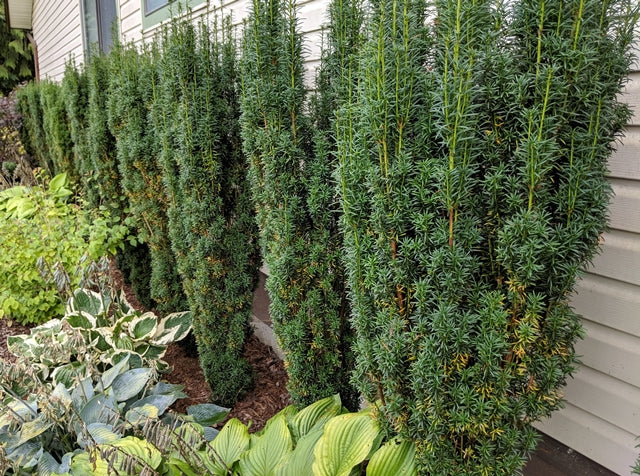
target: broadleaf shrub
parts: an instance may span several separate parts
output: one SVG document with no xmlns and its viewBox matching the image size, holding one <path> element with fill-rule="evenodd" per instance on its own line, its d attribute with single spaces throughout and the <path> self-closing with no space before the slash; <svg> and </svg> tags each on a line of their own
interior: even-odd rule
<svg viewBox="0 0 640 476">
<path fill-rule="evenodd" d="M 598 250 L 599 235 L 606 229 L 606 209 L 611 189 L 605 180 L 606 161 L 629 115 L 629 108 L 617 100 L 632 61 L 631 46 L 639 8 L 628 0 L 551 2 L 534 0 L 507 2 L 438 0 L 432 5 L 420 0 L 387 0 L 376 3 L 369 25 L 368 42 L 361 52 L 357 87 L 352 88 L 352 101 L 339 112 L 336 128 L 340 151 L 339 186 L 344 210 L 345 254 L 357 333 L 358 383 L 368 399 L 380 401 L 380 412 L 390 431 L 415 441 L 419 472 L 426 474 L 512 474 L 518 472 L 537 439 L 531 424 L 561 406 L 561 388 L 577 363 L 573 344 L 581 334 L 580 321 L 568 302 L 578 275 Z"/>
<path fill-rule="evenodd" d="M 69 279 L 67 285 L 73 289 L 80 281 L 83 267 L 89 263 L 85 259 L 96 260 L 105 255 L 114 254 L 117 248 L 121 246 L 128 233 L 127 228 L 114 222 L 108 214 L 84 209 L 68 200 L 72 192 L 67 187 L 66 174 L 55 177 L 47 186 L 15 187 L 0 192 L 0 231 L 3 238 L 0 243 L 0 271 L 5 277 L 0 284 L 0 317 L 10 318 L 24 324 L 45 322 L 52 318 L 61 316 L 64 310 L 64 301 L 59 294 L 59 287 L 51 280 L 45 281 L 39 268 L 39 263 L 45 267 L 59 268 L 63 279 Z"/>
</svg>

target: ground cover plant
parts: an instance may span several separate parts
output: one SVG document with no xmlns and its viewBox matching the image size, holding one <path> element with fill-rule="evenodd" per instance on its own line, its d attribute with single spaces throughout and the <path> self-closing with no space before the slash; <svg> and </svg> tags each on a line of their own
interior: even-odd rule
<svg viewBox="0 0 640 476">
<path fill-rule="evenodd" d="M 0 229 L 3 238 L 0 244 L 0 271 L 5 278 L 0 285 L 0 317 L 12 319 L 20 323 L 41 323 L 62 315 L 66 296 L 60 296 L 59 291 L 68 292 L 81 282 L 83 271 L 91 260 L 98 260 L 101 256 L 113 255 L 126 238 L 128 231 L 126 227 L 113 221 L 108 214 L 84 209 L 70 200 L 72 193 L 66 174 L 61 174 L 46 182 L 41 176 L 42 185 L 13 187 L 0 192 Z"/>
<path fill-rule="evenodd" d="M 617 98 L 630 68 L 632 34 L 638 7 L 627 1 L 439 1 L 389 0 L 376 3 L 370 23 L 368 44 L 362 49 L 358 87 L 353 89 L 353 101 L 342 111 L 337 125 L 340 144 L 340 188 L 344 211 L 345 251 L 358 338 L 358 381 L 368 399 L 381 401 L 380 411 L 390 430 L 416 442 L 418 469 L 423 474 L 513 474 L 520 469 L 537 440 L 531 424 L 561 406 L 561 387 L 576 365 L 574 344 L 582 331 L 568 300 L 580 272 L 597 251 L 600 234 L 606 229 L 606 209 L 611 189 L 605 180 L 606 162 L 630 112 Z"/>
</svg>

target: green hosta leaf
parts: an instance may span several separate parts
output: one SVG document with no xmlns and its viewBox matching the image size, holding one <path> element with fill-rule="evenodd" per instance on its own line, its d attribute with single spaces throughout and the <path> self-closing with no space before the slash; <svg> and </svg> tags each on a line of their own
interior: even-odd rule
<svg viewBox="0 0 640 476">
<path fill-rule="evenodd" d="M 205 403 L 187 407 L 187 414 L 194 418 L 195 422 L 204 426 L 211 426 L 222 421 L 229 413 L 230 409 L 218 406 L 219 405 Z"/>
<path fill-rule="evenodd" d="M 335 395 L 318 401 L 303 409 L 289 420 L 289 425 L 294 441 L 305 435 L 315 427 L 319 425 L 323 426 L 328 421 L 332 418 L 341 414 L 342 410 L 341 400 L 339 395 Z"/>
<path fill-rule="evenodd" d="M 219 461 L 214 457 L 210 462 L 205 460 L 205 462 L 212 475 L 224 475 L 228 474 L 226 469 L 231 467 L 249 447 L 250 442 L 250 438 L 247 427 L 236 418 L 232 418 L 224 426 L 216 438 L 210 443 L 216 454 L 222 459 L 223 463 Z"/>
<path fill-rule="evenodd" d="M 354 467 L 364 461 L 372 450 L 380 431 L 378 423 L 369 412 L 343 414 L 333 418 L 326 424 L 324 434 L 317 444 L 314 451 L 315 460 L 313 464 L 313 474 L 317 476 L 348 476 Z"/>
<path fill-rule="evenodd" d="M 155 314 L 148 312 L 136 317 L 129 323 L 129 333 L 135 340 L 150 339 L 155 333 L 157 329 L 157 324 L 158 320 Z"/>
<path fill-rule="evenodd" d="M 112 443 L 120 439 L 122 437 L 118 434 L 113 432 L 113 426 L 102 423 L 92 423 L 86 427 L 92 439 L 98 444 L 107 444 Z M 80 439 L 82 435 L 78 435 L 78 439 Z M 82 445 L 84 447 L 86 446 Z"/>
<path fill-rule="evenodd" d="M 28 441 L 22 445 L 7 452 L 7 458 L 22 469 L 24 470 L 35 467 L 40 459 L 44 451 L 40 442 Z"/>
<path fill-rule="evenodd" d="M 111 386 L 111 389 L 115 398 L 119 402 L 125 401 L 139 394 L 145 387 L 151 376 L 152 370 L 148 368 L 138 368 L 129 370 L 117 376 L 114 380 Z"/>
<path fill-rule="evenodd" d="M 80 412 L 80 417 L 84 424 L 88 425 L 99 422 L 107 424 L 113 424 L 118 421 L 120 413 L 118 407 L 117 402 L 114 396 L 102 394 L 102 393 L 94 396 L 83 406 Z"/>
<path fill-rule="evenodd" d="M 276 471 L 276 476 L 290 476 L 309 475 L 313 474 L 312 468 L 314 460 L 314 448 L 324 431 L 323 426 L 317 426 L 300 438 L 293 452 L 287 456 L 285 460 Z"/>
<path fill-rule="evenodd" d="M 126 413 L 125 418 L 126 421 L 133 426 L 138 426 L 145 423 L 148 419 L 156 419 L 160 413 L 158 407 L 148 403 L 143 403 L 142 405 L 138 405 L 132 408 Z"/>
<path fill-rule="evenodd" d="M 66 322 L 68 322 L 71 327 L 79 329 L 87 330 L 92 329 L 96 327 L 96 319 L 93 315 L 88 312 L 84 311 L 74 311 L 67 314 L 64 318 Z"/>
<path fill-rule="evenodd" d="M 78 411 L 83 408 L 86 403 L 94 397 L 94 391 L 92 383 L 92 379 L 89 377 L 79 382 L 77 386 L 73 390 L 71 394 L 73 404 L 74 408 Z"/>
<path fill-rule="evenodd" d="M 239 473 L 243 474 L 261 476 L 274 476 L 276 468 L 280 465 L 283 459 L 292 451 L 293 445 L 292 437 L 287 425 L 286 418 L 283 414 L 279 413 L 268 421 L 264 431 L 241 457 L 239 461 Z"/>
<path fill-rule="evenodd" d="M 61 173 L 52 178 L 49 184 L 49 191 L 54 193 L 65 187 L 68 182 L 67 174 L 66 173 Z"/>
<path fill-rule="evenodd" d="M 390 441 L 376 451 L 368 463 L 366 472 L 367 476 L 385 476 L 389 475 L 408 476 L 415 476 L 418 474 L 415 466 L 414 453 L 415 455 L 415 446 L 413 442 L 409 440 L 402 441 L 394 439 Z"/>
<path fill-rule="evenodd" d="M 186 312 L 181 312 L 169 314 L 158 323 L 157 329 L 153 341 L 155 344 L 164 345 L 179 341 L 185 338 L 191 329 L 192 315 L 190 311 L 184 311 Z"/>
</svg>

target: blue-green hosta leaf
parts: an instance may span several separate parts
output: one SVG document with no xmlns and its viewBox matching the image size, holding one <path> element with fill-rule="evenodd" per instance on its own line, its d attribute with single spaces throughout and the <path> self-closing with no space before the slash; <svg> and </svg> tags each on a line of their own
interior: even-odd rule
<svg viewBox="0 0 640 476">
<path fill-rule="evenodd" d="M 156 315 L 150 312 L 146 312 L 140 316 L 135 317 L 129 324 L 129 332 L 134 340 L 149 340 L 156 334 L 158 319 Z"/>
<path fill-rule="evenodd" d="M 147 420 L 152 419 L 156 419 L 159 415 L 159 411 L 158 407 L 149 403 L 143 403 L 142 405 L 138 405 L 128 410 L 125 416 L 125 420 L 131 425 L 135 427 L 144 424 Z"/>
<path fill-rule="evenodd" d="M 205 426 L 212 426 L 222 421 L 229 413 L 230 409 L 213 404 L 204 403 L 187 407 L 187 414 L 194 418 L 195 422 Z"/>
<path fill-rule="evenodd" d="M 20 437 L 18 441 L 14 446 L 15 447 L 19 446 L 37 437 L 49 429 L 54 424 L 45 415 L 41 414 L 34 419 L 21 424 Z"/>
<path fill-rule="evenodd" d="M 74 408 L 78 411 L 83 408 L 86 403 L 94 397 L 94 391 L 91 377 L 88 377 L 79 382 L 75 388 L 72 391 L 71 395 Z"/>
<path fill-rule="evenodd" d="M 113 427 L 110 425 L 103 423 L 98 422 L 87 425 L 86 429 L 91 437 L 95 443 L 100 444 L 109 444 L 114 442 L 120 439 L 122 436 L 112 431 Z M 78 434 L 78 438 L 79 440 L 83 437 Z M 82 447 L 86 447 L 86 445 L 82 445 Z"/>
<path fill-rule="evenodd" d="M 97 390 L 104 391 L 112 385 L 114 380 L 121 374 L 129 370 L 129 360 L 130 356 L 126 355 L 122 360 L 117 361 L 117 363 L 114 363 L 112 367 L 108 369 L 100 375 L 97 385 Z"/>
<path fill-rule="evenodd" d="M 72 453 L 68 453 L 63 456 L 61 463 L 58 463 L 56 459 L 48 452 L 45 451 L 40 458 L 37 465 L 38 476 L 70 476 L 69 469 L 70 471 L 70 464 Z"/>
<path fill-rule="evenodd" d="M 324 429 L 322 425 L 317 425 L 310 431 L 300 438 L 293 452 L 286 456 L 283 462 L 276 470 L 276 476 L 290 476 L 309 475 L 313 474 L 312 468 L 314 460 L 314 448 L 323 433 Z"/>
<path fill-rule="evenodd" d="M 66 309 L 66 315 L 75 312 L 85 312 L 95 317 L 99 316 L 100 314 L 104 313 L 103 300 L 100 294 L 90 290 L 84 289 L 77 289 L 68 301 Z"/>
<path fill-rule="evenodd" d="M 8 460 L 19 466 L 21 469 L 25 470 L 36 467 L 36 466 L 44 451 L 40 442 L 30 441 L 29 441 L 16 448 L 7 451 L 6 455 Z"/>
<path fill-rule="evenodd" d="M 96 319 L 93 315 L 88 312 L 84 311 L 73 311 L 67 314 L 66 314 L 64 318 L 66 322 L 68 322 L 70 326 L 77 329 L 86 330 L 94 329 L 97 324 Z"/>
<path fill-rule="evenodd" d="M 322 426 L 332 418 L 341 414 L 342 410 L 342 406 L 339 394 L 318 401 L 310 405 L 303 409 L 290 419 L 289 426 L 293 437 L 295 441 L 305 435 L 317 426 Z"/>
<path fill-rule="evenodd" d="M 205 463 L 212 475 L 218 475 L 222 476 L 228 474 L 227 469 L 231 467 L 249 447 L 250 443 L 250 438 L 247 426 L 242 423 L 236 418 L 232 418 L 224 426 L 216 438 L 210 444 L 215 451 L 211 458 L 205 459 Z M 222 459 L 222 463 L 216 459 L 216 454 Z"/>
<path fill-rule="evenodd" d="M 73 401 L 70 393 L 65 385 L 61 383 L 58 383 L 51 394 L 51 398 L 60 402 L 67 408 L 71 406 Z"/>
<path fill-rule="evenodd" d="M 120 414 L 115 396 L 101 393 L 94 396 L 83 406 L 80 412 L 80 417 L 86 426 L 98 422 L 112 425 L 116 423 L 120 420 Z"/>
<path fill-rule="evenodd" d="M 129 370 L 117 376 L 111 385 L 111 389 L 112 393 L 118 402 L 122 402 L 130 399 L 139 394 L 143 390 L 150 378 L 152 373 L 152 370 L 148 368 L 139 368 Z"/>
<path fill-rule="evenodd" d="M 177 397 L 170 395 L 149 395 L 132 404 L 130 408 L 133 409 L 145 405 L 150 405 L 156 408 L 157 414 L 159 416 L 163 414 L 177 399 Z"/>
<path fill-rule="evenodd" d="M 340 415 L 331 419 L 325 426 L 324 434 L 315 446 L 314 452 L 313 475 L 318 476 L 348 476 L 354 467 L 362 463 L 372 450 L 380 431 L 379 424 L 372 416 L 370 412 L 359 412 Z"/>
<path fill-rule="evenodd" d="M 203 429 L 205 439 L 208 443 L 212 441 L 219 435 L 220 431 L 214 428 L 207 426 L 206 425 Z"/>
<path fill-rule="evenodd" d="M 261 476 L 275 476 L 275 471 L 282 461 L 293 449 L 293 441 L 289 430 L 287 424 L 285 415 L 279 413 L 268 421 L 263 433 L 256 440 L 247 451 L 243 453 L 238 463 L 239 473 L 242 474 Z"/>
<path fill-rule="evenodd" d="M 367 466 L 366 473 L 367 476 L 385 476 L 389 475 L 408 476 L 417 476 L 417 471 L 414 458 L 415 452 L 415 446 L 413 442 L 409 440 L 402 441 L 394 439 L 384 445 L 374 453 Z"/>
<path fill-rule="evenodd" d="M 161 381 L 157 383 L 154 387 L 150 389 L 149 394 L 154 395 L 169 395 L 174 396 L 178 399 L 179 398 L 186 398 L 189 396 L 183 392 L 184 388 L 184 385 L 177 384 L 173 384 Z"/>
<path fill-rule="evenodd" d="M 166 316 L 159 321 L 153 341 L 155 344 L 164 345 L 179 341 L 185 338 L 191 329 L 192 319 L 192 315 L 190 311 L 185 311 L 183 312 L 173 313 Z"/>
</svg>

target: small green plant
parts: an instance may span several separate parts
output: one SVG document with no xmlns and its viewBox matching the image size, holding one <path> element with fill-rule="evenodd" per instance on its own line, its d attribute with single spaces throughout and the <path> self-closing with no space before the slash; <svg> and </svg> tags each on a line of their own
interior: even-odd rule
<svg viewBox="0 0 640 476">
<path fill-rule="evenodd" d="M 68 186 L 66 174 L 55 176 L 46 186 L 14 187 L 0 192 L 0 233 L 3 238 L 0 244 L 0 274 L 6 277 L 0 284 L 0 317 L 6 317 L 22 323 L 42 323 L 63 314 L 65 296 L 60 297 L 55 283 L 42 277 L 38 264 L 55 268 L 65 270 L 64 275 L 69 276 L 69 288 L 73 289 L 80 282 L 81 274 L 74 272 L 88 263 L 87 258 L 94 261 L 105 255 L 112 254 L 121 246 L 128 232 L 126 227 L 114 222 L 107 214 L 88 211 L 68 201 L 72 193 Z"/>
</svg>

